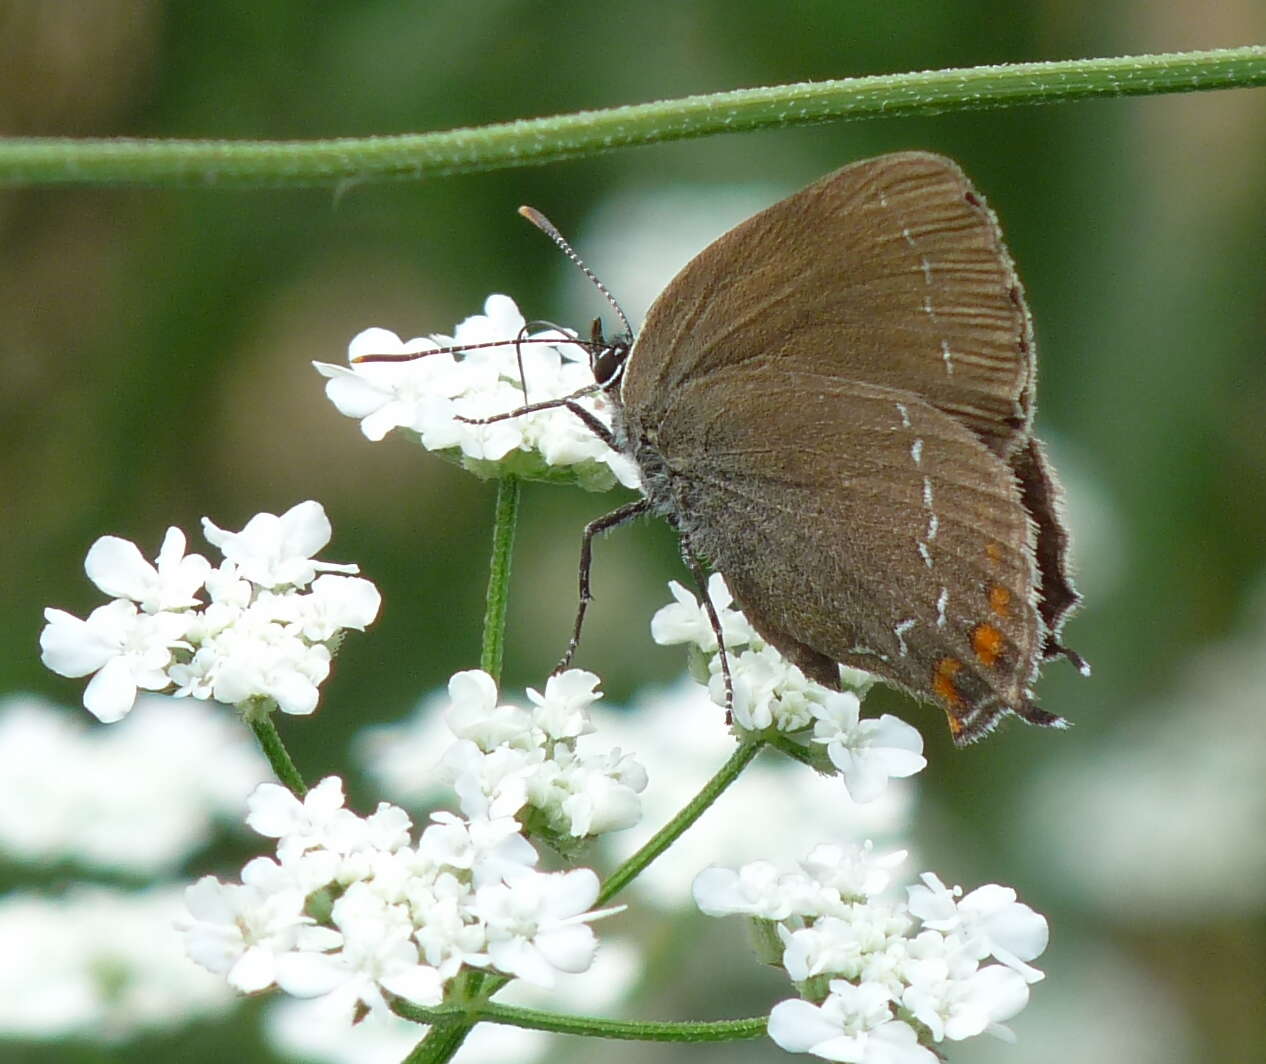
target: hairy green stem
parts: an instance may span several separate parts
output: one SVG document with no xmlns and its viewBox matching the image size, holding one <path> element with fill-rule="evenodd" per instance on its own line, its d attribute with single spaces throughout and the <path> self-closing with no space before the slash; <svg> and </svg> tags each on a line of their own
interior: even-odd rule
<svg viewBox="0 0 1266 1064">
<path fill-rule="evenodd" d="M 475 1021 L 468 1019 L 463 1015 L 450 1020 L 442 1021 L 425 1019 L 400 1011 L 401 1007 L 396 1007 L 397 1014 L 431 1024 L 431 1028 L 405 1059 L 404 1064 L 440 1064 L 451 1059 L 475 1025 Z"/>
<path fill-rule="evenodd" d="M 512 475 L 497 480 L 497 495 L 494 514 L 494 524 L 482 639 L 480 668 L 499 683 L 502 665 L 512 557 L 520 498 L 521 482 Z"/>
<path fill-rule="evenodd" d="M 696 821 L 738 777 L 765 744 L 761 738 L 749 738 L 740 743 L 732 756 L 687 805 L 605 881 L 593 907 L 604 905 L 646 868 Z"/>
<path fill-rule="evenodd" d="M 837 120 L 920 115 L 1109 97 L 1150 95 L 1266 85 L 1266 46 L 1066 61 L 1011 64 L 854 78 L 730 91 L 629 106 L 423 134 L 285 142 L 32 138 L 0 139 L 0 184 L 128 184 L 225 187 L 334 186 L 371 181 L 420 178 L 553 162 L 633 146 L 764 128 L 788 127 Z"/>
<path fill-rule="evenodd" d="M 691 1043 L 731 1041 L 759 1037 L 765 1033 L 768 1017 L 763 1016 L 732 1020 L 697 1022 L 650 1022 L 613 1020 L 596 1017 L 563 1015 L 487 1002 L 468 1009 L 448 1007 L 429 1009 L 414 1007 L 405 1002 L 398 1002 L 393 1006 L 397 1014 L 419 1022 L 435 1024 L 432 1030 L 450 1031 L 455 1017 L 461 1017 L 462 1022 L 491 1022 L 556 1033 L 627 1040 Z M 410 1055 L 409 1064 L 431 1063 L 432 1058 Z"/>
<path fill-rule="evenodd" d="M 242 714 L 254 733 L 278 780 L 299 799 L 307 793 L 307 788 L 298 770 L 283 743 L 273 721 L 272 710 L 261 707 L 254 707 Z"/>
<path fill-rule="evenodd" d="M 522 483 L 512 475 L 498 479 L 481 649 L 480 667 L 499 683 L 502 665 L 512 557 Z M 461 1008 L 444 1011 L 406 1012 L 407 1004 L 399 1001 L 395 1008 L 399 1014 L 432 1025 L 430 1030 L 407 1057 L 405 1064 L 442 1064 L 452 1058 L 479 1020 L 472 1010 Z M 464 994 L 479 1001 L 504 985 L 504 980 L 491 980 L 485 985 L 484 972 L 467 972 Z"/>
</svg>

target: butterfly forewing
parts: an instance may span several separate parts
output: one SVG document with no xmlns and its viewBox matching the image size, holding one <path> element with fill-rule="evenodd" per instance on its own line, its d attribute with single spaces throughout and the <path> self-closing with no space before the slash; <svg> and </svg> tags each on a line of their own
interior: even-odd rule
<svg viewBox="0 0 1266 1064">
<path fill-rule="evenodd" d="M 679 274 L 652 307 L 630 363 L 624 392 L 626 405 L 663 403 L 680 384 L 754 363 L 771 363 L 833 374 L 913 393 L 966 425 L 998 454 L 1008 454 L 1029 430 L 1034 359 L 1031 331 L 1019 284 L 993 215 L 953 161 L 927 153 L 900 153 L 847 166 L 749 219 L 710 245 Z"/>
</svg>

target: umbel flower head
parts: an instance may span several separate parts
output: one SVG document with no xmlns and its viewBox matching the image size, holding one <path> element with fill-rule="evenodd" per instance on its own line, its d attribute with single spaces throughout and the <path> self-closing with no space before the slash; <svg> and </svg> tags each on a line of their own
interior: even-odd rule
<svg viewBox="0 0 1266 1064">
<path fill-rule="evenodd" d="M 820 846 L 798 864 L 784 867 L 762 860 L 736 870 L 714 867 L 702 871 L 694 883 L 695 902 L 707 916 L 745 915 L 776 931 L 782 952 L 775 958 L 803 995 L 780 1003 L 771 1012 L 768 1030 L 774 1041 L 790 1052 L 808 1052 L 828 1060 L 884 1064 L 937 1064 L 938 1056 L 927 1046 L 947 1040 L 957 1041 L 987 1032 L 1010 1040 L 1010 1031 L 1001 1025 L 1026 1005 L 1029 985 L 1044 976 L 1027 963 L 1042 953 L 1048 940 L 1046 919 L 1016 900 L 1015 891 L 991 884 L 964 896 L 929 873 L 908 889 L 906 902 L 884 896 L 892 869 L 905 858 L 903 853 L 877 857 L 866 847 Z"/>
<path fill-rule="evenodd" d="M 512 299 L 494 294 L 485 301 L 485 313 L 464 319 L 450 336 L 437 335 L 406 340 L 383 328 L 370 328 L 355 336 L 348 347 L 349 367 L 315 361 L 315 369 L 328 380 L 326 394 L 342 414 L 359 419 L 364 435 L 375 442 L 397 427 L 414 434 L 422 445 L 485 479 L 506 476 L 576 484 L 588 490 L 605 491 L 618 482 L 630 487 L 638 485 L 637 469 L 629 459 L 611 450 L 571 412 L 560 407 L 481 424 L 470 423 L 535 403 L 566 397 L 594 384 L 587 348 L 575 342 L 575 333 L 557 329 L 527 333 L 525 320 Z M 575 400 L 603 422 L 608 420 L 606 399 L 597 391 Z M 363 355 L 421 355 L 407 362 L 357 362 Z M 475 347 L 462 353 L 428 353 L 451 347 Z"/>
<path fill-rule="evenodd" d="M 261 784 L 250 800 L 247 824 L 260 834 L 277 840 L 275 858 L 259 857 L 246 864 L 238 884 L 205 877 L 189 888 L 186 944 L 190 956 L 246 994 L 276 986 L 298 997 L 327 997 L 350 1015 L 360 1008 L 386 1008 L 385 992 L 424 1006 L 440 1004 L 450 981 L 465 968 L 492 969 L 543 987 L 552 987 L 557 974 L 586 971 L 597 943 L 588 922 L 620 910 L 590 911 L 600 888 L 592 869 L 540 873 L 537 852 L 527 836 L 528 827 L 551 840 L 592 836 L 636 824 L 647 774 L 635 760 L 617 751 L 595 756 L 578 754 L 575 740 L 593 730 L 588 707 L 600 697 L 594 675 L 573 670 L 550 678 L 543 693 L 529 690 L 530 710 L 499 703 L 496 684 L 480 670 L 458 673 L 449 681 L 450 703 L 445 718 L 454 741 L 442 762 L 464 813 L 436 812 L 415 843 L 405 810 L 384 802 L 367 818 L 346 809 L 341 779 L 329 776 L 300 799 L 276 784 Z M 311 915 L 314 897 L 323 892 L 335 899 L 324 922 Z"/>
<path fill-rule="evenodd" d="M 382 599 L 373 583 L 357 576 L 358 566 L 317 561 L 313 556 L 329 542 L 332 527 L 320 503 L 308 500 L 280 515 L 258 514 L 239 532 L 227 532 L 204 517 L 204 535 L 225 556 L 217 568 L 199 554 L 185 555 L 186 538 L 178 528 L 169 528 L 155 563 L 150 564 L 132 542 L 108 535 L 95 541 L 84 565 L 90 580 L 114 599 L 82 619 L 57 609 L 47 608 L 40 641 L 44 665 L 68 677 L 92 676 L 84 692 L 83 705 L 102 722 L 116 722 L 130 711 L 140 689 L 241 705 L 267 699 L 289 714 L 309 714 L 317 707 L 319 686 L 329 673 L 332 654 L 346 629 L 363 630 L 376 616 Z"/>
<path fill-rule="evenodd" d="M 443 756 L 442 771 L 460 798 L 461 810 L 468 817 L 517 816 L 557 849 L 570 850 L 574 841 L 634 826 L 641 817 L 640 793 L 646 788 L 647 772 L 637 760 L 618 749 L 593 753 L 580 747 L 579 740 L 594 731 L 588 708 L 600 698 L 595 674 L 575 669 L 550 677 L 543 693 L 529 688 L 527 694 L 533 709 L 498 704 L 497 686 L 485 672 L 474 670 L 458 673 L 450 679 L 447 724 L 457 739 Z"/>
</svg>

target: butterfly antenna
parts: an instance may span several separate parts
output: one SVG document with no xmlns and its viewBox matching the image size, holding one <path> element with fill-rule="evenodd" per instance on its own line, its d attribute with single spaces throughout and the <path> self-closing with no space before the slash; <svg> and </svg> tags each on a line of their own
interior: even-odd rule
<svg viewBox="0 0 1266 1064">
<path fill-rule="evenodd" d="M 548 236 L 555 244 L 586 276 L 604 297 L 614 310 L 621 322 L 627 336 L 632 337 L 633 331 L 628 318 L 610 291 L 580 257 L 549 219 L 537 210 L 529 206 L 521 206 L 517 212 Z"/>
</svg>

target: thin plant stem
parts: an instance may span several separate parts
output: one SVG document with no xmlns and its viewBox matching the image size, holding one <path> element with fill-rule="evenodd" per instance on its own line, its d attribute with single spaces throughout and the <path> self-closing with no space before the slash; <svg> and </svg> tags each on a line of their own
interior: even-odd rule
<svg viewBox="0 0 1266 1064">
<path fill-rule="evenodd" d="M 244 717 L 251 728 L 277 779 L 297 798 L 302 798 L 307 792 L 307 787 L 280 737 L 273 720 L 274 703 L 266 707 L 253 707 L 244 713 Z"/>
<path fill-rule="evenodd" d="M 594 904 L 595 908 L 608 902 L 658 857 L 698 819 L 737 778 L 765 744 L 761 738 L 748 738 L 741 743 L 730 758 L 689 803 L 605 881 Z"/>
<path fill-rule="evenodd" d="M 521 491 L 521 482 L 511 475 L 498 480 L 481 647 L 480 668 L 499 683 L 502 665 L 512 557 Z M 406 1059 L 406 1064 L 442 1064 L 455 1054 L 478 1021 L 465 1010 L 448 1012 L 436 1019 L 422 1019 L 432 1027 Z M 473 997 L 494 992 L 503 984 L 496 981 L 485 987 L 483 973 L 470 972 L 466 991 Z"/>
<path fill-rule="evenodd" d="M 494 523 L 482 639 L 480 668 L 499 683 L 502 665 L 512 557 L 522 483 L 515 477 L 507 476 L 499 479 L 494 514 Z"/>
<path fill-rule="evenodd" d="M 555 162 L 623 148 L 735 132 L 880 117 L 889 118 L 1127 96 L 1138 96 L 1266 85 L 1266 46 L 1062 61 L 996 65 L 841 79 L 729 91 L 664 101 L 430 133 L 305 141 L 190 141 L 128 139 L 0 138 L 0 184 L 82 184 L 241 187 L 345 186 L 373 181 L 406 180 Z"/>
<path fill-rule="evenodd" d="M 476 1022 L 462 1015 L 447 1021 L 421 1020 L 431 1024 L 430 1029 L 404 1060 L 404 1064 L 440 1064 L 451 1059 L 461 1046 Z M 411 1019 L 418 1019 L 418 1017 L 400 1013 Z"/>
<path fill-rule="evenodd" d="M 765 1033 L 769 1017 L 761 1016 L 733 1020 L 690 1022 L 625 1021 L 585 1016 L 564 1015 L 488 1002 L 479 1003 L 468 1008 L 447 1006 L 434 1009 L 420 1008 L 398 1001 L 393 1007 L 398 1015 L 421 1022 L 434 1024 L 433 1030 L 451 1031 L 455 1016 L 466 1022 L 491 1022 L 556 1033 L 626 1040 L 691 1043 L 732 1041 L 759 1037 Z M 407 1064 L 433 1064 L 432 1058 L 410 1055 Z"/>
</svg>

